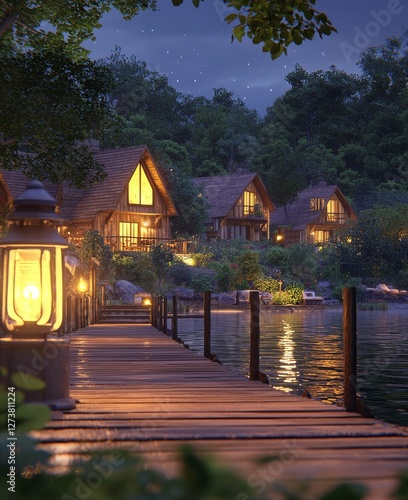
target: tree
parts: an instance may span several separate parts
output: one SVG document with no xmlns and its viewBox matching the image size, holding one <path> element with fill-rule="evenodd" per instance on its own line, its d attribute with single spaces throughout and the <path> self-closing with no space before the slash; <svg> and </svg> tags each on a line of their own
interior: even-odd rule
<svg viewBox="0 0 408 500">
<path fill-rule="evenodd" d="M 324 13 L 319 12 L 313 8 L 317 0 L 286 0 L 282 1 L 272 0 L 259 0 L 255 2 L 251 0 L 224 0 L 227 6 L 237 11 L 226 16 L 225 20 L 228 24 L 239 21 L 233 28 L 233 39 L 241 41 L 245 34 L 255 44 L 263 44 L 262 50 L 269 53 L 274 60 L 283 53 L 287 54 L 287 46 L 293 43 L 300 45 L 307 39 L 311 41 L 316 33 L 321 37 L 337 31 Z M 184 0 L 172 0 L 174 5 L 181 5 Z M 197 8 L 201 0 L 192 0 Z"/>
<path fill-rule="evenodd" d="M 109 111 L 102 98 L 107 89 L 99 71 L 87 59 L 87 52 L 81 45 L 83 41 L 92 37 L 95 29 L 99 28 L 102 15 L 114 9 L 120 10 L 125 19 L 130 19 L 142 9 L 156 9 L 156 0 L 47 0 L 1 0 L 0 5 L 0 56 L 2 60 L 1 84 L 3 98 L 0 105 L 7 104 L 7 113 L 0 109 L 10 123 L 0 122 L 0 161 L 3 168 L 22 168 L 28 175 L 60 182 L 66 179 L 78 185 L 97 180 L 102 176 L 102 168 L 92 161 L 92 152 L 76 145 L 85 138 L 97 136 L 104 121 L 103 110 Z M 225 18 L 228 23 L 239 20 L 239 25 L 233 28 L 233 36 L 240 40 L 245 32 L 256 43 L 262 42 L 266 51 L 271 53 L 273 58 L 286 51 L 286 46 L 293 42 L 299 44 L 305 39 L 312 39 L 315 33 L 329 35 L 334 29 L 326 16 L 313 8 L 315 0 L 287 0 L 278 3 L 264 0 L 256 3 L 255 8 L 249 0 L 245 2 L 233 0 L 226 4 L 238 12 Z M 167 97 L 167 82 L 164 77 L 154 79 L 154 91 L 157 96 L 164 90 Z M 19 88 L 19 81 L 26 68 L 30 67 L 33 61 L 37 72 L 29 74 L 26 84 Z M 152 101 L 150 111 L 153 121 L 157 116 L 164 117 L 162 109 Z M 78 71 L 73 71 L 74 64 L 88 70 L 86 81 L 79 77 Z M 42 97 L 41 106 L 35 106 L 32 96 L 37 94 Z M 24 163 L 19 153 L 21 149 L 33 155 L 24 156 Z M 70 101 L 72 91 L 77 98 L 73 106 Z M 96 110 L 92 125 L 87 118 Z M 183 0 L 174 0 L 174 5 L 180 5 Z M 198 6 L 200 0 L 193 0 L 194 5 Z M 9 93 L 16 84 L 16 92 Z"/>
<path fill-rule="evenodd" d="M 0 37 L 4 49 L 13 47 L 22 48 L 49 49 L 55 45 L 60 46 L 61 42 L 65 40 L 71 56 L 85 56 L 87 52 L 81 46 L 82 42 L 93 37 L 93 32 L 101 26 L 100 21 L 103 15 L 114 8 L 120 11 L 125 19 L 131 19 L 141 10 L 150 9 L 155 10 L 156 6 L 155 0 L 92 0 L 92 3 L 87 0 L 38 0 L 34 2 L 27 0 L 1 0 L 0 5 Z"/>
<path fill-rule="evenodd" d="M 8 55 L 2 58 L 0 77 L 0 160 L 3 168 L 22 170 L 27 176 L 58 183 L 67 180 L 79 187 L 103 178 L 103 167 L 94 161 L 92 151 L 83 143 L 92 135 L 97 136 L 104 127 L 106 116 L 105 95 L 111 83 L 109 74 L 104 68 L 89 60 L 73 60 L 65 51 L 66 45 L 61 45 L 50 50 L 46 49 L 39 51 L 31 50 Z"/>
<path fill-rule="evenodd" d="M 408 204 L 398 204 L 392 207 L 378 207 L 361 212 L 357 221 L 353 222 L 339 234 L 339 239 L 331 244 L 338 262 L 341 274 L 347 278 L 360 278 L 369 283 L 375 280 L 387 280 L 397 286 L 400 275 L 407 272 L 408 268 Z"/>
</svg>

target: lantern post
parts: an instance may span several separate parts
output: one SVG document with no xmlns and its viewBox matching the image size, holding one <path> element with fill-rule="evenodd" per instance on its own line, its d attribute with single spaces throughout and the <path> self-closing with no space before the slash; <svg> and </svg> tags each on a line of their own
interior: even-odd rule
<svg viewBox="0 0 408 500">
<path fill-rule="evenodd" d="M 0 366 L 6 369 L 4 375 L 7 386 L 13 386 L 12 375 L 19 374 L 26 402 L 43 402 L 55 409 L 75 409 L 75 401 L 69 397 L 69 341 L 63 337 L 56 335 L 63 325 L 65 308 L 65 279 L 64 250 L 69 247 L 66 241 L 53 226 L 60 219 L 55 210 L 57 202 L 45 189 L 40 181 L 31 181 L 24 192 L 14 200 L 14 212 L 7 218 L 12 222 L 7 235 L 0 242 L 1 257 L 0 262 L 0 293 L 1 323 L 3 331 L 8 335 L 0 339 Z M 38 390 L 30 390 L 29 377 L 34 376 L 45 382 L 45 388 Z M 23 386 L 27 381 L 27 391 Z"/>
</svg>

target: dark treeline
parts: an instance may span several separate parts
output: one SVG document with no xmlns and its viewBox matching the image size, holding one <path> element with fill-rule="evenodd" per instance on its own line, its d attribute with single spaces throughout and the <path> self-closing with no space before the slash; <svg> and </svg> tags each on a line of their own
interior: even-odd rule
<svg viewBox="0 0 408 500">
<path fill-rule="evenodd" d="M 169 85 L 166 77 L 148 69 L 147 64 L 134 57 L 125 57 L 118 47 L 109 58 L 99 62 L 113 72 L 115 86 L 108 96 L 113 113 L 111 121 L 105 130 L 103 147 L 115 147 L 147 143 L 172 184 L 176 183 L 182 197 L 191 188 L 183 189 L 183 179 L 248 170 L 257 171 L 262 177 L 275 203 L 280 206 L 290 203 L 299 191 L 322 178 L 328 182 L 338 184 L 357 211 L 379 204 L 408 201 L 408 30 L 402 36 L 388 39 L 384 45 L 364 51 L 358 63 L 359 74 L 348 74 L 333 66 L 327 71 L 307 72 L 299 65 L 286 78 L 291 88 L 268 108 L 265 116 L 261 118 L 255 110 L 249 109 L 239 97 L 223 88 L 215 89 L 212 99 L 181 94 Z"/>
</svg>

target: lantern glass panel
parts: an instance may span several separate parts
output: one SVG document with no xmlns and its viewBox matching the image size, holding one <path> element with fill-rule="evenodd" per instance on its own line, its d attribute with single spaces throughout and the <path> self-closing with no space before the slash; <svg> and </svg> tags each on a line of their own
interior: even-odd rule
<svg viewBox="0 0 408 500">
<path fill-rule="evenodd" d="M 8 313 L 11 319 L 15 322 L 16 326 L 21 325 L 27 322 L 34 322 L 39 325 L 45 325 L 49 323 L 52 312 L 51 254 L 50 250 L 26 248 L 28 249 L 20 249 L 10 250 L 9 255 L 9 272 L 8 291 L 7 295 L 8 301 Z"/>
</svg>

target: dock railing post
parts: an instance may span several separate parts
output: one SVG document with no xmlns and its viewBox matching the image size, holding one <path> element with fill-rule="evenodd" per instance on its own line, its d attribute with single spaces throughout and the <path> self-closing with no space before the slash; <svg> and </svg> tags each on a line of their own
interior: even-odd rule
<svg viewBox="0 0 408 500">
<path fill-rule="evenodd" d="M 167 335 L 168 333 L 167 321 L 168 319 L 168 301 L 167 296 L 164 296 L 163 299 L 163 325 L 162 329 L 163 333 Z"/>
<path fill-rule="evenodd" d="M 260 348 L 260 316 L 259 293 L 258 291 L 250 291 L 250 363 L 250 380 L 259 380 L 260 364 L 259 358 Z"/>
<path fill-rule="evenodd" d="M 356 288 L 354 287 L 343 288 L 343 331 L 344 353 L 344 404 L 346 411 L 355 412 L 357 408 L 357 341 Z"/>
<path fill-rule="evenodd" d="M 158 300 L 158 310 L 159 314 L 158 325 L 158 329 L 159 331 L 163 331 L 163 296 L 161 295 L 159 295 Z"/>
<path fill-rule="evenodd" d="M 172 300 L 172 307 L 173 311 L 172 316 L 172 336 L 173 340 L 177 340 L 178 334 L 178 299 L 177 295 L 173 295 Z"/>
<path fill-rule="evenodd" d="M 205 291 L 204 294 L 204 357 L 209 358 L 211 357 L 211 291 Z"/>
</svg>

